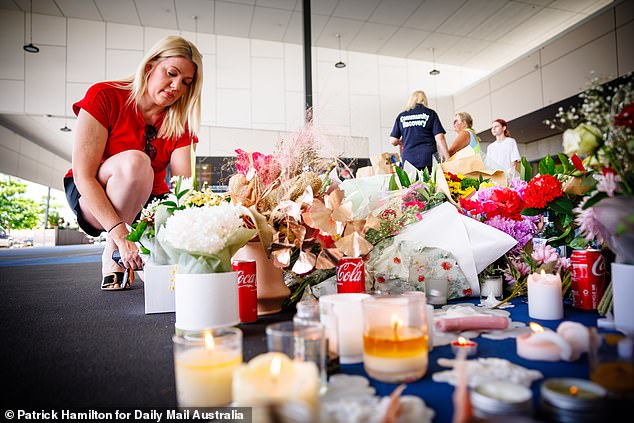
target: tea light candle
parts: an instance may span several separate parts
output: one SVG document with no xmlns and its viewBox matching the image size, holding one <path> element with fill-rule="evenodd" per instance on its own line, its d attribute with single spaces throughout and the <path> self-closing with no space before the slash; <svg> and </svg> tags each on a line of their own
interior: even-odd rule
<svg viewBox="0 0 634 423">
<path fill-rule="evenodd" d="M 233 379 L 233 400 L 235 406 L 254 406 L 295 401 L 301 401 L 310 407 L 313 411 L 317 413 L 320 384 L 319 372 L 315 363 L 307 361 L 303 362 L 293 361 L 283 353 L 275 352 L 269 352 L 254 357 L 248 364 L 244 364 L 235 371 Z"/>
<path fill-rule="evenodd" d="M 527 282 L 528 292 L 528 301 L 529 317 L 536 319 L 547 320 L 558 320 L 563 319 L 563 308 L 562 283 L 559 274 L 546 274 L 543 269 L 540 273 L 534 273 L 528 276 Z"/>
<path fill-rule="evenodd" d="M 562 359 L 569 361 L 572 357 L 572 348 L 568 342 L 560 335 L 550 330 L 546 330 L 539 324 L 531 322 L 530 326 L 533 332 L 521 335 L 516 338 L 516 347 L 518 356 L 531 360 L 544 361 L 558 361 Z"/>
<path fill-rule="evenodd" d="M 471 391 L 470 396 L 476 417 L 481 417 L 505 415 L 505 416 L 516 415 L 529 415 L 532 410 L 532 391 L 523 385 L 507 381 L 495 380 L 482 383 L 474 387 Z"/>
<path fill-rule="evenodd" d="M 387 296 L 383 297 L 374 297 L 363 301 L 365 328 L 363 336 L 363 359 L 365 371 L 373 378 L 385 382 L 407 382 L 419 379 L 426 373 L 428 362 L 428 352 L 427 339 L 424 327 L 424 322 L 426 306 L 424 298 L 412 296 Z"/>
<path fill-rule="evenodd" d="M 226 406 L 232 402 L 232 384 L 233 372 L 242 364 L 242 332 L 235 327 L 214 331 L 207 331 L 203 333 L 203 337 L 188 336 L 173 336 L 174 346 L 175 378 L 176 384 L 177 400 L 180 407 L 203 407 Z"/>
<path fill-rule="evenodd" d="M 465 357 L 472 356 L 476 354 L 477 350 L 477 342 L 473 341 L 460 336 L 456 341 L 451 342 L 451 347 L 452 351 L 457 358 L 460 350 L 465 351 Z"/>
<path fill-rule="evenodd" d="M 580 412 L 595 412 L 603 406 L 607 391 L 602 387 L 588 380 L 572 378 L 552 378 L 544 381 L 541 387 L 542 402 L 549 406 L 551 413 L 557 409 Z"/>
</svg>

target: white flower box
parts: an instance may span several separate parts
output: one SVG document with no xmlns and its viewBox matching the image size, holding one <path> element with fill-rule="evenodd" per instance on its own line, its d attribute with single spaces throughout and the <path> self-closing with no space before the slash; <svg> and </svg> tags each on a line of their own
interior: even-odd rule
<svg viewBox="0 0 634 423">
<path fill-rule="evenodd" d="M 144 286 L 145 308 L 145 314 L 175 312 L 175 296 L 171 281 L 173 265 L 156 265 L 148 261 L 144 266 Z"/>
</svg>

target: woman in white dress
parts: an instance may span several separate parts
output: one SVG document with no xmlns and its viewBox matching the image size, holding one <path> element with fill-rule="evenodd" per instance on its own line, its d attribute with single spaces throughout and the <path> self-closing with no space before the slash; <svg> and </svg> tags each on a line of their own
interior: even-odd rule
<svg viewBox="0 0 634 423">
<path fill-rule="evenodd" d="M 502 170 L 506 172 L 508 178 L 512 178 L 519 170 L 519 166 L 521 159 L 515 139 L 511 138 L 508 129 L 508 125 L 506 121 L 502 119 L 498 119 L 492 122 L 491 132 L 497 139 L 487 147 L 486 158 L 486 168 L 493 170 Z"/>
</svg>

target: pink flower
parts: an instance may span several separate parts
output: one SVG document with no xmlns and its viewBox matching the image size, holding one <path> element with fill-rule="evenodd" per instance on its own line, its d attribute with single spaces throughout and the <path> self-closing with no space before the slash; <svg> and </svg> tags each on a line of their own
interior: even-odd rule
<svg viewBox="0 0 634 423">
<path fill-rule="evenodd" d="M 609 239 L 609 234 L 605 232 L 604 227 L 596 214 L 596 211 L 591 207 L 583 210 L 581 206 L 574 209 L 573 211 L 577 216 L 575 221 L 579 227 L 579 231 L 587 241 L 595 240 L 600 243 L 603 244 L 606 239 Z"/>
<path fill-rule="evenodd" d="M 611 169 L 607 168 L 603 170 L 603 174 L 599 177 L 599 181 L 596 187 L 598 191 L 605 192 L 609 197 L 613 197 L 615 192 L 618 188 L 617 183 L 621 181 L 620 177 Z"/>
<path fill-rule="evenodd" d="M 532 258 L 537 264 L 539 266 L 550 263 L 557 263 L 560 257 L 556 249 L 551 246 L 547 245 L 537 245 L 531 255 Z"/>
</svg>

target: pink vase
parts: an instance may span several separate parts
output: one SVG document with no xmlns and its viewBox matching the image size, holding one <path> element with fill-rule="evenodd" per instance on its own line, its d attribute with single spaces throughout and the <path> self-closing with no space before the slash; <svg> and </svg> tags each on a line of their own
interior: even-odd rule
<svg viewBox="0 0 634 423">
<path fill-rule="evenodd" d="M 284 282 L 282 270 L 274 266 L 272 261 L 266 255 L 262 244 L 258 240 L 249 242 L 243 247 L 232 257 L 235 259 L 252 259 L 256 260 L 256 279 L 257 291 L 258 315 L 267 315 L 276 313 L 281 311 L 283 302 L 287 299 L 290 294 L 290 290 Z"/>
</svg>

